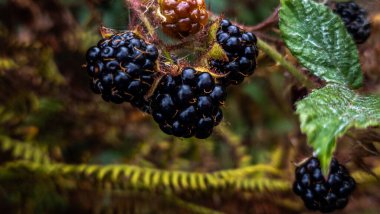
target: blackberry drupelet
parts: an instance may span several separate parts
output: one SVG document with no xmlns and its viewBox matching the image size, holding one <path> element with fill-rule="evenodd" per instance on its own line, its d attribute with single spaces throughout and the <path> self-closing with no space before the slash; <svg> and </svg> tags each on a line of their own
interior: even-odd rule
<svg viewBox="0 0 380 214">
<path fill-rule="evenodd" d="M 163 32 L 172 37 L 177 38 L 183 38 L 196 33 L 200 31 L 208 22 L 208 14 L 204 0 L 159 0 L 159 4 L 162 21 Z"/>
<path fill-rule="evenodd" d="M 335 6 L 334 12 L 339 15 L 342 19 L 348 31 L 352 36 L 354 40 L 357 44 L 361 44 L 365 42 L 368 38 L 370 35 L 371 31 L 371 27 L 366 10 L 362 8 L 357 4 L 354 2 L 342 2 L 340 3 L 336 3 Z"/>
<path fill-rule="evenodd" d="M 151 103 L 152 110 L 152 114 L 155 120 L 159 125 L 162 131 L 170 135 L 187 138 L 194 136 L 201 139 L 207 138 L 211 135 L 213 128 L 219 124 L 223 118 L 223 114 L 220 106 L 224 103 L 226 96 L 226 89 L 221 85 L 216 84 L 213 78 L 208 72 L 199 72 L 192 68 L 184 68 L 179 76 L 166 75 L 161 81 L 157 88 Z"/>
<path fill-rule="evenodd" d="M 218 80 L 223 84 L 228 85 L 232 84 L 236 85 L 240 84 L 244 79 L 246 77 L 252 75 L 256 67 L 256 58 L 258 55 L 257 43 L 257 39 L 255 35 L 249 32 L 245 32 L 241 29 L 233 24 L 228 20 L 222 20 L 216 35 L 217 41 L 221 46 L 225 52 L 228 58 L 228 61 L 224 61 L 212 59 L 209 62 L 210 67 L 218 73 L 221 74 L 226 75 Z"/>
<path fill-rule="evenodd" d="M 320 166 L 320 161 L 316 158 L 312 157 L 303 164 L 296 168 L 296 174 L 295 172 L 296 179 L 293 185 L 293 191 L 302 198 L 306 207 L 311 210 L 318 210 L 322 212 L 331 212 L 337 209 L 342 209 L 347 205 L 350 194 L 354 191 L 356 184 L 354 180 L 350 175 L 348 171 L 344 166 L 339 164 L 337 160 L 334 159 L 331 161 L 329 174 L 326 181 L 323 175 Z"/>
<path fill-rule="evenodd" d="M 100 40 L 97 46 L 92 47 L 87 51 L 86 58 L 87 64 L 86 68 L 88 73 L 91 78 L 90 83 L 92 91 L 97 94 L 101 94 L 103 99 L 108 102 L 119 104 L 123 102 L 129 102 L 134 106 L 139 108 L 144 111 L 148 111 L 149 107 L 148 103 L 144 98 L 154 81 L 156 65 L 156 61 L 159 55 L 158 50 L 155 46 L 146 42 L 141 38 L 132 32 L 123 32 L 125 33 L 116 34 L 106 39 Z"/>
</svg>

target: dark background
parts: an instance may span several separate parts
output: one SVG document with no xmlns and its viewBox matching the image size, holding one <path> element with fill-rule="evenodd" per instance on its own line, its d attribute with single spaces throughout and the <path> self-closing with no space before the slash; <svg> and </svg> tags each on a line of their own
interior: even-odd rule
<svg viewBox="0 0 380 214">
<path fill-rule="evenodd" d="M 283 170 L 282 179 L 292 182 L 295 163 L 312 154 L 307 146 L 305 136 L 300 134 L 298 120 L 294 112 L 294 101 L 308 93 L 288 73 L 262 53 L 259 58 L 257 72 L 240 86 L 231 88 L 224 110 L 225 118 L 222 124 L 209 139 L 205 140 L 175 138 L 162 133 L 149 115 L 140 112 L 127 104 L 118 105 L 104 102 L 101 98 L 90 91 L 86 72 L 82 67 L 86 50 L 100 39 L 98 28 L 101 24 L 119 30 L 127 29 L 133 15 L 122 0 L 90 0 L 86 1 L 70 0 L 10 0 L 0 2 L 0 138 L 46 148 L 51 160 L 73 164 L 103 164 L 120 163 L 160 169 L 205 172 L 243 167 L 260 163 L 266 163 Z M 70 179 L 64 183 L 52 178 L 24 172 L 10 172 L 0 169 L 0 207 L 8 213 L 118 213 L 118 207 L 128 206 L 131 213 L 181 213 L 186 212 L 166 201 L 161 193 L 154 193 L 112 194 L 90 186 L 85 182 L 78 188 L 70 188 Z M 278 193 L 274 191 L 269 193 L 218 192 L 205 194 L 189 193 L 178 197 L 226 213 L 294 213 L 305 212 L 301 201 L 289 191 Z M 373 33 L 367 43 L 359 47 L 365 80 L 363 91 L 380 94 L 380 18 L 379 1 L 360 1 L 364 7 L 369 8 L 373 24 Z M 221 14 L 245 25 L 254 25 L 269 17 L 280 2 L 273 0 L 207 0 L 208 6 L 215 14 Z M 360 185 L 343 213 L 377 213 L 380 208 L 380 190 L 378 182 Z M 339 145 L 338 158 L 353 171 L 361 167 L 358 160 L 367 154 L 360 148 L 355 147 L 351 139 L 341 139 L 346 142 Z M 256 32 L 259 37 L 267 40 L 293 62 L 296 62 L 285 49 L 278 35 L 279 30 L 275 27 Z M 4 150 L 0 155 L 0 167 L 12 160 L 12 155 Z M 369 161 L 373 167 L 379 162 Z"/>
</svg>

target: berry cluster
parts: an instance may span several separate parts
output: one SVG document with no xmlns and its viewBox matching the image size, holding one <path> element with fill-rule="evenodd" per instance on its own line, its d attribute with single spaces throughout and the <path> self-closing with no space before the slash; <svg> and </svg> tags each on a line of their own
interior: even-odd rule
<svg viewBox="0 0 380 214">
<path fill-rule="evenodd" d="M 87 65 L 86 65 L 88 73 L 91 78 L 90 84 L 93 91 L 98 94 L 101 94 L 104 100 L 119 104 L 123 102 L 129 102 L 134 106 L 146 111 L 148 107 L 144 97 L 150 89 L 155 77 L 156 61 L 158 58 L 158 49 L 153 45 L 146 42 L 141 38 L 132 32 L 126 32 L 113 35 L 109 38 L 100 40 L 98 45 L 90 48 L 87 52 L 86 57 Z"/>
<path fill-rule="evenodd" d="M 219 107 L 225 100 L 226 96 L 226 92 L 223 86 L 216 84 L 212 76 L 206 72 L 199 72 L 192 68 L 184 68 L 179 76 L 166 75 L 157 88 L 152 101 L 152 114 L 155 120 L 159 125 L 162 131 L 170 135 L 188 138 L 194 136 L 201 139 L 209 137 L 212 133 L 213 127 L 218 125 L 221 121 L 223 117 L 222 111 Z"/>
<path fill-rule="evenodd" d="M 214 59 L 209 59 L 201 61 L 208 63 L 212 69 L 187 67 L 188 64 L 177 61 L 167 60 L 166 56 L 159 56 L 159 51 L 154 45 L 149 43 L 133 32 L 129 31 L 115 34 L 99 41 L 97 45 L 88 50 L 86 56 L 86 68 L 90 78 L 91 88 L 96 94 L 100 94 L 105 101 L 119 104 L 125 102 L 129 102 L 134 106 L 145 112 L 151 114 L 163 132 L 167 134 L 185 138 L 194 137 L 202 139 L 209 137 L 212 133 L 214 127 L 218 125 L 223 119 L 223 113 L 220 107 L 224 104 L 227 95 L 226 89 L 229 84 L 239 84 L 248 76 L 252 74 L 256 66 L 256 59 L 258 52 L 256 45 L 258 39 L 251 33 L 245 32 L 227 20 L 221 20 L 216 37 L 218 43 L 228 57 L 228 61 L 221 61 Z M 157 13 L 162 19 L 163 31 L 173 37 L 182 38 L 198 32 L 208 23 L 208 14 L 204 0 L 158 0 L 159 9 Z M 105 29 L 104 34 L 116 32 L 111 29 Z"/>
<path fill-rule="evenodd" d="M 163 32 L 172 37 L 177 38 L 182 38 L 194 34 L 198 32 L 207 24 L 208 20 L 208 13 L 206 9 L 206 5 L 204 0 L 160 0 L 159 2 L 160 12 L 163 19 L 161 24 L 162 26 Z"/>
<path fill-rule="evenodd" d="M 368 38 L 370 36 L 371 30 L 371 26 L 369 21 L 367 12 L 357 4 L 354 2 L 342 2 L 340 3 L 336 3 L 334 11 L 337 14 L 341 17 L 349 33 L 350 33 L 357 44 L 361 44 L 365 42 Z"/>
<path fill-rule="evenodd" d="M 212 69 L 213 69 L 219 73 L 224 75 L 220 80 L 224 85 L 228 85 L 232 84 L 237 85 L 243 81 L 245 77 L 250 76 L 254 71 L 256 67 L 256 58 L 258 55 L 258 50 L 256 45 L 257 39 L 255 35 L 249 32 L 245 32 L 238 27 L 234 25 L 228 20 L 222 20 L 216 35 L 217 41 L 221 46 L 225 52 L 226 56 L 228 57 L 228 61 L 226 61 L 211 59 L 209 63 Z"/>
<path fill-rule="evenodd" d="M 293 191 L 302 198 L 306 207 L 311 210 L 319 210 L 322 212 L 331 212 L 337 209 L 343 209 L 347 204 L 349 199 L 348 198 L 355 188 L 356 184 L 353 178 L 349 174 L 348 170 L 344 166 L 339 164 L 334 158 L 330 165 L 330 172 L 326 181 L 321 170 L 319 160 L 313 157 L 300 166 L 296 168 L 296 180 L 293 185 Z"/>
</svg>

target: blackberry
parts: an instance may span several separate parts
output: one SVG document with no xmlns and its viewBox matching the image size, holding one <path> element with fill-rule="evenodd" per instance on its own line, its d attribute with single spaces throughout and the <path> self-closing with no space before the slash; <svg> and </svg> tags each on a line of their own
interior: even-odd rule
<svg viewBox="0 0 380 214">
<path fill-rule="evenodd" d="M 356 3 L 351 1 L 352 2 L 346 2 L 336 3 L 335 6 L 334 12 L 340 16 L 344 23 L 349 33 L 350 33 L 354 40 L 357 44 L 361 44 L 365 42 L 369 37 L 371 32 L 371 27 L 366 10 L 362 8 L 357 4 Z"/>
<path fill-rule="evenodd" d="M 162 131 L 167 134 L 179 137 L 189 138 L 194 136 L 201 139 L 207 138 L 211 135 L 213 128 L 219 124 L 223 118 L 223 114 L 220 106 L 224 103 L 226 96 L 226 90 L 222 85 L 216 84 L 212 76 L 206 72 L 199 72 L 192 68 L 188 67 L 183 69 L 181 75 L 177 76 L 168 75 L 164 77 L 159 84 L 153 97 L 151 105 L 153 118 L 159 125 Z"/>
<path fill-rule="evenodd" d="M 159 3 L 160 11 L 162 18 L 162 24 L 163 32 L 172 37 L 177 38 L 182 38 L 194 34 L 198 32 L 207 24 L 208 20 L 208 13 L 206 9 L 206 5 L 204 0 L 160 0 Z"/>
<path fill-rule="evenodd" d="M 87 66 L 86 66 L 88 74 L 91 78 L 90 83 L 93 92 L 101 95 L 104 100 L 118 104 L 125 102 L 129 102 L 134 106 L 146 111 L 149 109 L 148 104 L 144 97 L 150 89 L 155 77 L 156 61 L 158 58 L 158 49 L 153 45 L 146 42 L 141 38 L 132 32 L 123 32 L 125 33 L 116 34 L 107 39 L 100 40 L 97 46 L 90 47 L 86 55 Z"/>
<path fill-rule="evenodd" d="M 356 184 L 354 180 L 350 175 L 347 169 L 342 164 L 341 166 L 335 158 L 331 161 L 329 174 L 326 181 L 323 175 L 320 166 L 320 161 L 316 158 L 312 157 L 296 169 L 295 175 L 296 179 L 293 185 L 293 191 L 302 198 L 306 207 L 311 210 L 318 210 L 322 212 L 331 212 L 337 209 L 342 209 L 347 205 L 350 194 L 354 191 Z"/>
<path fill-rule="evenodd" d="M 226 75 L 218 80 L 223 84 L 228 85 L 232 84 L 236 85 L 240 84 L 244 79 L 246 77 L 252 75 L 256 67 L 256 58 L 258 55 L 257 43 L 257 39 L 255 35 L 249 32 L 245 32 L 241 29 L 233 24 L 228 20 L 222 20 L 216 35 L 217 41 L 221 46 L 225 52 L 228 58 L 228 61 L 224 61 L 212 59 L 209 62 L 210 67 L 218 73 Z"/>
</svg>

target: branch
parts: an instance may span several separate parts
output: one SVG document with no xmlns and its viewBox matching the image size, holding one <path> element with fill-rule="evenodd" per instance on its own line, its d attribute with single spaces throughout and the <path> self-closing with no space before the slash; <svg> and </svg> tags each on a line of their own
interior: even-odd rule
<svg viewBox="0 0 380 214">
<path fill-rule="evenodd" d="M 230 21 L 235 25 L 236 25 L 245 30 L 248 31 L 252 32 L 253 31 L 259 31 L 269 27 L 270 26 L 278 22 L 279 18 L 278 19 L 279 7 L 277 7 L 274 11 L 268 18 L 261 22 L 256 25 L 252 26 L 244 25 L 234 21 Z M 216 14 L 211 11 L 208 11 L 210 15 L 213 19 L 215 19 L 220 16 Z"/>
<path fill-rule="evenodd" d="M 306 87 L 310 89 L 311 88 L 315 88 L 316 86 L 312 81 L 308 79 L 305 75 L 292 64 L 286 60 L 284 56 L 283 56 L 274 48 L 262 40 L 258 40 L 257 44 L 260 50 L 267 54 L 270 57 L 276 62 L 284 68 L 288 70 L 296 79 Z"/>
<path fill-rule="evenodd" d="M 5 136 L 0 136 L 0 151 L 4 152 L 8 152 L 11 153 L 12 159 L 28 161 L 37 163 L 46 164 L 50 163 L 51 161 L 50 157 L 49 156 L 47 148 L 31 144 L 30 142 L 19 142 L 9 138 Z"/>
<path fill-rule="evenodd" d="M 152 26 L 148 18 L 145 14 L 145 12 L 141 11 L 140 7 L 143 5 L 140 1 L 132 0 L 125 0 L 126 4 L 130 6 L 130 7 L 138 16 L 148 33 L 152 38 L 156 38 L 155 28 Z"/>
<path fill-rule="evenodd" d="M 277 23 L 278 23 L 279 18 L 278 15 L 279 11 L 279 7 L 277 7 L 273 13 L 265 20 L 262 22 L 258 24 L 253 26 L 249 26 L 241 25 L 237 23 L 233 23 L 238 25 L 247 31 L 251 32 L 254 31 L 259 31 L 269 27 L 274 24 Z"/>
</svg>

